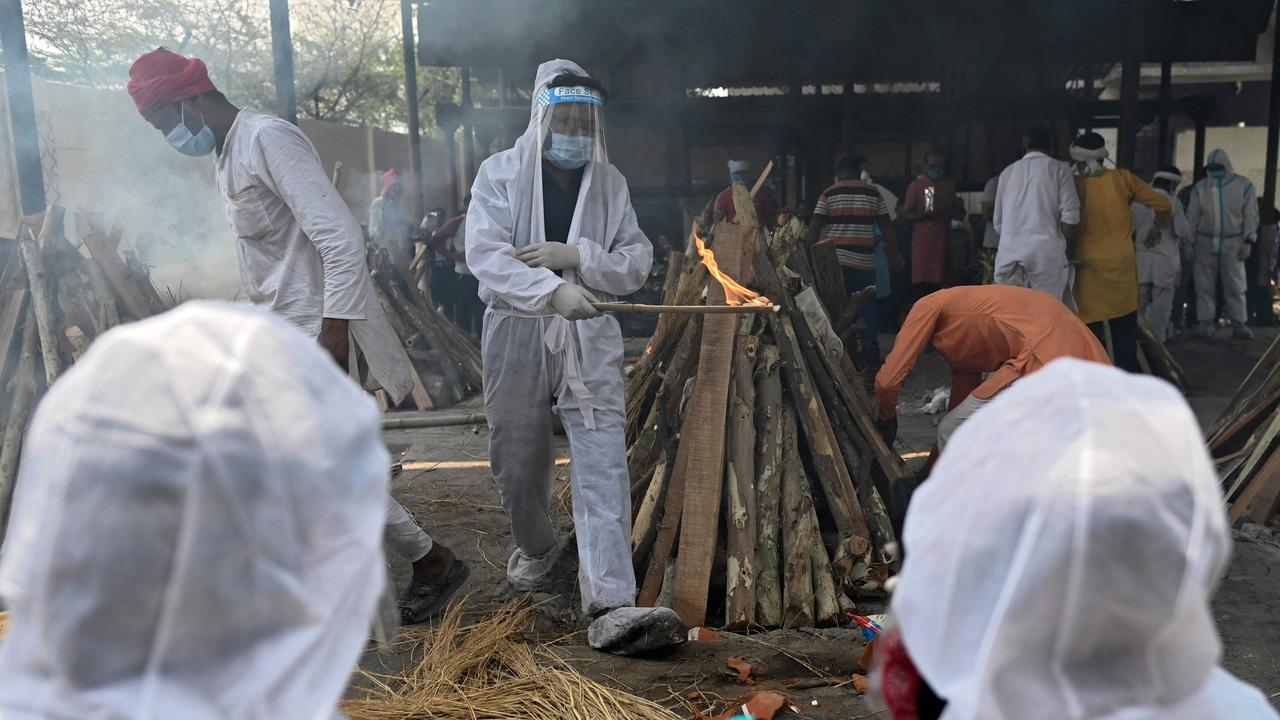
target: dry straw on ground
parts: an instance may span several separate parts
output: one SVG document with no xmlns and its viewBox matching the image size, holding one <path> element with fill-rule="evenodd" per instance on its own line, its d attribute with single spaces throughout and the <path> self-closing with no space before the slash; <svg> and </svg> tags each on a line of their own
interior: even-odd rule
<svg viewBox="0 0 1280 720">
<path fill-rule="evenodd" d="M 543 647 L 525 643 L 519 635 L 529 625 L 530 609 L 506 607 L 477 624 L 463 627 L 463 603 L 456 603 L 435 628 L 414 634 L 409 640 L 423 657 L 402 676 L 379 676 L 361 672 L 374 687 L 362 698 L 344 701 L 341 709 L 353 720 L 525 720 L 532 718 L 557 720 L 680 720 L 680 716 L 654 703 L 587 678 Z"/>
</svg>

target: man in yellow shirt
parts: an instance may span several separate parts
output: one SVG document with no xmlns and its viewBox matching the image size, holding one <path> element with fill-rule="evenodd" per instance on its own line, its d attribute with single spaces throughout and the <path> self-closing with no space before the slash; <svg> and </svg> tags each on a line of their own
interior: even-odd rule
<svg viewBox="0 0 1280 720">
<path fill-rule="evenodd" d="M 1103 138 L 1096 133 L 1086 133 L 1073 140 L 1070 150 L 1082 212 L 1078 243 L 1073 261 L 1076 267 L 1074 294 L 1078 314 L 1105 346 L 1108 328 L 1110 332 L 1110 350 L 1116 366 L 1131 372 L 1140 372 L 1137 354 L 1137 311 L 1139 307 L 1139 289 L 1131 205 L 1136 202 L 1155 211 L 1155 224 L 1163 229 L 1170 224 L 1172 206 L 1169 200 L 1127 170 L 1102 166 L 1107 154 Z"/>
</svg>

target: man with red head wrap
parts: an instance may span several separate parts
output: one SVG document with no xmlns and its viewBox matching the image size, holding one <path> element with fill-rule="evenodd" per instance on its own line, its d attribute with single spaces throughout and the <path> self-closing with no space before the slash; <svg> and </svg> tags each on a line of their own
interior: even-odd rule
<svg viewBox="0 0 1280 720">
<path fill-rule="evenodd" d="M 403 363 L 401 347 L 375 296 L 365 260 L 365 245 L 361 228 L 330 181 L 310 140 L 295 126 L 279 118 L 235 107 L 211 82 L 204 62 L 161 48 L 141 56 L 131 67 L 127 88 L 141 115 L 164 135 L 169 145 L 189 156 L 216 154 L 216 178 L 229 224 L 236 237 L 241 278 L 250 300 L 286 318 L 316 339 L 344 369 L 358 367 L 355 358 L 362 356 L 372 378 L 398 403 L 413 384 Z M 387 542 L 395 552 L 414 563 L 413 581 L 401 604 L 403 622 L 421 622 L 440 609 L 466 578 L 467 570 L 446 547 L 433 543 L 395 500 L 388 496 Z"/>
</svg>

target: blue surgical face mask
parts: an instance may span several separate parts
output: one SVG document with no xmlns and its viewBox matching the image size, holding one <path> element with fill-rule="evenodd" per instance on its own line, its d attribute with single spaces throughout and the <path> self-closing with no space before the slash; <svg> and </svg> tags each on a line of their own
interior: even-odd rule
<svg viewBox="0 0 1280 720">
<path fill-rule="evenodd" d="M 1209 177 L 1216 180 L 1221 180 L 1225 178 L 1226 172 L 1224 168 L 1219 170 L 1212 170 L 1208 172 Z"/>
<path fill-rule="evenodd" d="M 572 170 L 580 168 L 592 157 L 594 149 L 594 138 L 590 136 L 575 136 L 552 132 L 549 145 L 543 152 L 543 157 L 556 167 L 563 170 Z"/>
<path fill-rule="evenodd" d="M 185 112 L 184 105 L 180 103 L 181 121 L 166 136 L 166 141 L 179 152 L 185 155 L 196 157 L 208 155 L 215 149 L 216 139 L 210 127 L 202 121 L 203 128 L 197 133 L 193 134 L 185 125 Z"/>
<path fill-rule="evenodd" d="M 940 180 L 944 175 L 943 171 L 937 170 L 928 170 L 926 174 L 931 180 L 936 181 Z"/>
</svg>

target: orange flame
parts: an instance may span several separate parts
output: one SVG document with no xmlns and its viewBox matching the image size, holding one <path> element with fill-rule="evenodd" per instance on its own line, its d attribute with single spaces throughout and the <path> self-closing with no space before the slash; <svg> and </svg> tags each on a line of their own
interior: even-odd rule
<svg viewBox="0 0 1280 720">
<path fill-rule="evenodd" d="M 723 287 L 727 305 L 734 306 L 744 305 L 759 306 L 764 306 L 772 304 L 768 298 L 745 287 L 719 269 L 718 263 L 713 252 L 706 247 L 702 239 L 695 234 L 694 238 L 698 252 L 709 272 Z"/>
</svg>

